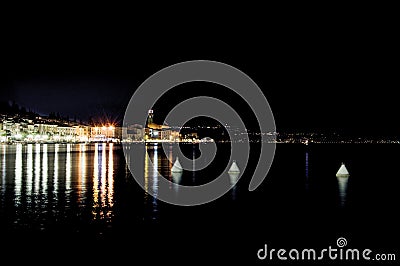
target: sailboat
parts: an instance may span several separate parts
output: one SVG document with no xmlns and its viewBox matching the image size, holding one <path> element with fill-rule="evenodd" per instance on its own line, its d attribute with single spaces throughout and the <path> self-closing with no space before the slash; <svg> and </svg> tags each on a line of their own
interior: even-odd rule
<svg viewBox="0 0 400 266">
<path fill-rule="evenodd" d="M 343 162 L 336 174 L 337 177 L 349 177 L 349 173 Z"/>
</svg>

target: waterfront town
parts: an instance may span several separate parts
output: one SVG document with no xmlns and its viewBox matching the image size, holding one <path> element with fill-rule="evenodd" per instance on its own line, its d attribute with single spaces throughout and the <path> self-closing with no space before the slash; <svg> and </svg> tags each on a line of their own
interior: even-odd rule
<svg viewBox="0 0 400 266">
<path fill-rule="evenodd" d="M 184 143 L 209 142 L 245 142 L 256 143 L 260 142 L 262 137 L 264 142 L 271 143 L 298 143 L 308 145 L 312 143 L 338 144 L 353 143 L 357 144 L 370 143 L 384 143 L 391 144 L 400 142 L 398 136 L 381 136 L 376 137 L 355 135 L 332 132 L 313 131 L 305 132 L 298 131 L 266 132 L 249 131 L 241 132 L 237 129 L 228 125 L 196 125 L 181 127 L 171 126 L 163 124 L 161 125 L 154 122 L 154 111 L 149 109 L 146 125 L 135 124 L 122 126 L 111 122 L 96 123 L 92 122 L 86 123 L 79 122 L 53 114 L 46 116 L 35 114 L 30 112 L 0 113 L 0 143 L 14 143 L 18 142 L 27 143 L 75 143 L 108 142 L 118 143 L 123 142 L 161 142 Z"/>
<path fill-rule="evenodd" d="M 110 123 L 91 124 L 79 123 L 75 121 L 71 121 L 52 116 L 39 116 L 29 117 L 18 114 L 9 115 L 1 114 L 0 119 L 0 142 L 6 143 L 19 142 L 74 142 L 78 143 L 97 142 L 140 142 L 144 141 L 151 142 L 190 142 L 197 141 L 197 135 L 194 133 L 181 135 L 179 129 L 164 125 L 158 125 L 153 122 L 153 110 L 150 110 L 148 120 L 145 126 L 137 124 L 124 126 L 120 126 Z"/>
</svg>

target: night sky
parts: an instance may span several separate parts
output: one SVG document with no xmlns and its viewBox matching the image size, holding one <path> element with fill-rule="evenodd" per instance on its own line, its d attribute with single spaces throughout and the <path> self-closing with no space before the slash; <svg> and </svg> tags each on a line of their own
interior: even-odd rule
<svg viewBox="0 0 400 266">
<path fill-rule="evenodd" d="M 358 131 L 385 132 L 391 134 L 400 134 L 398 123 L 399 105 L 394 94 L 399 87 L 397 76 L 398 52 L 398 42 L 389 21 L 374 21 L 344 20 L 332 17 L 326 20 L 311 20 L 307 22 L 283 22 L 267 23 L 257 22 L 251 25 L 224 23 L 216 25 L 205 25 L 201 23 L 194 24 L 191 32 L 179 28 L 178 24 L 147 28 L 140 27 L 127 17 L 123 21 L 112 19 L 105 21 L 78 22 L 72 19 L 63 21 L 34 18 L 32 20 L 8 24 L 2 32 L 1 67 L 0 88 L 2 101 L 14 101 L 41 114 L 55 112 L 87 120 L 90 116 L 97 117 L 107 116 L 114 121 L 121 122 L 126 105 L 134 91 L 144 80 L 157 71 L 172 64 L 188 60 L 205 59 L 227 63 L 245 72 L 261 87 L 271 105 L 278 129 L 344 129 Z M 193 84 L 176 91 L 182 96 L 184 91 L 190 91 L 186 96 L 209 94 L 223 99 L 224 93 L 218 93 L 215 85 L 208 88 L 207 84 Z M 156 112 L 165 114 L 175 96 L 169 95 L 157 106 Z M 246 110 L 239 103 L 236 108 Z"/>
</svg>

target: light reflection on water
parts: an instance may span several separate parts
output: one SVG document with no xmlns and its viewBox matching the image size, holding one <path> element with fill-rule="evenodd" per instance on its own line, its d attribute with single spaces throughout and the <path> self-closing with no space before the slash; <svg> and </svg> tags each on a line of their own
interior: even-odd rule
<svg viewBox="0 0 400 266">
<path fill-rule="evenodd" d="M 0 200 L 2 204 L 8 208 L 4 213 L 16 221 L 28 227 L 30 223 L 37 221 L 40 228 L 45 228 L 49 218 L 48 213 L 53 221 L 62 221 L 66 219 L 86 219 L 85 222 L 97 221 L 109 224 L 115 215 L 116 196 L 121 196 L 121 192 L 115 193 L 115 187 L 118 182 L 124 186 L 128 180 L 133 180 L 120 152 L 121 146 L 110 143 L 97 143 L 92 145 L 80 144 L 27 144 L 1 145 L 1 175 Z M 172 162 L 165 157 L 162 148 L 156 145 L 146 147 L 147 156 L 144 157 L 144 187 L 146 192 L 152 191 L 155 197 L 143 192 L 139 189 L 135 191 L 140 199 L 135 204 L 141 206 L 137 215 L 142 219 L 158 220 L 164 207 L 157 199 L 159 186 L 160 174 L 175 183 L 169 188 L 179 197 L 179 187 L 175 184 L 192 185 L 202 177 L 188 171 L 181 173 L 171 173 Z M 347 180 L 339 180 L 339 191 L 342 204 L 346 201 Z M 308 150 L 304 162 L 307 185 L 310 174 L 309 169 L 311 165 Z M 238 186 L 234 186 L 228 196 L 231 200 L 236 201 L 240 191 Z M 226 173 L 226 181 L 235 184 L 238 176 L 233 176 Z M 174 162 L 173 149 L 171 145 L 165 152 Z M 195 157 L 195 149 L 190 150 L 189 156 Z M 137 214 L 138 210 L 130 209 L 126 211 Z M 126 158 L 128 163 L 136 158 Z M 86 218 L 81 218 L 80 214 L 87 214 Z M 19 215 L 26 216 L 23 220 Z M 144 214 L 139 211 L 144 209 Z"/>
<path fill-rule="evenodd" d="M 144 170 L 145 168 L 144 179 L 144 186 L 146 193 L 144 194 L 144 198 L 145 206 L 151 210 L 150 217 L 152 220 L 156 220 L 158 217 L 158 203 L 156 199 L 158 194 L 158 189 L 159 167 L 160 159 L 158 155 L 158 146 L 147 147 L 147 151 L 147 155 L 145 155 L 145 159 L 144 164 L 145 162 Z M 150 189 L 152 190 L 154 197 L 148 194 Z M 151 155 L 151 159 L 149 158 Z"/>
<path fill-rule="evenodd" d="M 131 228 L 131 221 L 141 223 L 148 220 L 163 221 L 175 221 L 176 217 L 183 219 L 187 216 L 183 208 L 172 207 L 157 200 L 141 189 L 135 182 L 125 164 L 121 145 L 100 143 L 91 145 L 81 144 L 28 144 L 0 145 L 0 182 L 0 225 L 4 228 L 21 228 L 30 231 L 51 228 L 61 224 L 61 231 L 65 227 L 74 230 L 87 230 L 100 231 L 106 228 L 121 228 L 127 224 Z M 331 195 L 339 197 L 335 183 L 335 166 L 328 174 L 324 167 L 318 168 L 318 154 L 311 150 L 300 149 L 287 161 L 282 159 L 280 167 L 295 162 L 295 170 L 287 170 L 287 175 L 281 177 L 278 173 L 274 181 L 282 179 L 281 187 L 286 189 L 291 187 L 284 178 L 288 175 L 295 188 L 291 191 L 304 193 L 304 175 L 311 186 L 308 192 L 309 198 L 303 199 L 305 203 L 316 202 L 322 197 L 321 206 L 328 208 L 325 199 Z M 175 146 L 171 146 L 164 150 L 159 146 L 147 146 L 145 150 L 149 156 L 144 156 L 144 153 L 136 153 L 125 159 L 128 163 L 141 157 L 144 168 L 144 188 L 157 196 L 159 191 L 160 174 L 176 183 L 184 185 L 193 185 L 193 179 L 199 180 L 208 174 L 194 174 L 187 170 L 175 176 L 170 170 L 173 164 L 165 158 L 164 152 L 175 162 L 174 152 Z M 222 206 L 230 206 L 234 200 L 234 206 L 241 206 L 247 192 L 247 184 L 240 180 L 222 200 L 216 203 Z M 261 199 L 273 200 L 277 204 L 276 198 L 285 200 L 286 191 L 277 189 L 276 195 L 273 191 L 258 194 Z M 346 183 L 339 183 L 340 196 L 346 196 Z M 179 198 L 179 187 L 171 183 L 170 190 Z M 230 176 L 226 173 L 226 181 L 235 184 L 238 176 Z M 331 193 L 326 196 L 314 192 L 319 188 Z M 196 157 L 191 147 L 186 145 L 189 157 Z M 305 208 L 313 208 L 313 204 L 305 205 Z M 349 190 L 350 200 L 354 192 Z M 213 215 L 220 215 L 218 209 Z"/>
<path fill-rule="evenodd" d="M 45 214 L 49 212 L 63 217 L 52 217 L 56 220 L 65 219 L 69 210 L 78 208 L 78 213 L 84 212 L 85 209 L 91 209 L 93 220 L 111 220 L 114 202 L 114 180 L 115 176 L 114 165 L 115 158 L 114 153 L 117 148 L 111 143 L 104 143 L 92 145 L 80 144 L 41 144 L 26 144 L 0 145 L 1 153 L 0 165 L 1 169 L 0 200 L 6 204 L 2 211 L 10 210 L 10 216 L 15 216 L 15 224 L 23 223 L 27 227 L 36 221 L 43 227 L 46 219 Z"/>
<path fill-rule="evenodd" d="M 348 186 L 349 177 L 336 177 L 337 182 L 338 186 L 338 194 L 337 194 L 339 199 L 340 207 L 345 207 L 347 202 L 347 198 Z M 310 175 L 310 155 L 309 157 L 310 152 L 308 148 L 305 151 L 305 187 L 306 191 L 310 191 L 310 184 L 311 182 L 310 177 L 312 176 L 312 172 Z M 334 176 L 334 172 L 332 172 L 332 177 Z"/>
<path fill-rule="evenodd" d="M 114 147 L 112 143 L 108 144 L 104 143 L 96 144 L 95 145 L 93 165 L 93 203 L 92 214 L 94 220 L 105 220 L 110 223 L 112 215 L 112 208 L 114 203 L 113 199 L 114 191 L 114 173 L 113 166 L 114 162 L 113 155 L 113 147 Z M 79 185 L 79 190 L 81 194 L 86 194 L 86 189 L 84 185 Z M 107 151 L 108 153 L 108 161 L 107 158 Z"/>
<path fill-rule="evenodd" d="M 67 144 L 66 158 L 65 167 L 66 170 L 65 175 L 65 190 L 66 196 L 68 196 L 70 192 L 71 188 L 71 144 Z"/>
<path fill-rule="evenodd" d="M 42 183 L 42 193 L 45 194 L 47 193 L 48 175 L 48 163 L 47 146 L 49 144 L 43 144 L 43 150 L 42 152 L 43 156 L 42 173 L 42 177 L 43 179 L 41 183 Z"/>
<path fill-rule="evenodd" d="M 239 176 L 241 174 L 237 173 L 228 173 L 231 186 L 232 186 L 231 191 L 232 200 L 236 200 L 237 188 L 237 186 L 235 184 L 238 182 Z"/>
<path fill-rule="evenodd" d="M 1 182 L 2 188 L 2 194 L 4 195 L 6 188 L 6 159 L 7 145 L 3 144 L 2 147 L 2 184 Z"/>
<path fill-rule="evenodd" d="M 389 186 L 384 185 L 386 174 L 392 173 L 397 164 L 385 165 L 382 156 L 367 156 L 357 159 L 361 152 L 347 156 L 357 162 L 348 163 L 351 173 L 346 208 L 338 208 L 339 191 L 335 174 L 343 155 L 343 146 L 339 147 L 337 152 L 332 154 L 324 150 L 332 147 L 308 147 L 307 155 L 303 146 L 281 144 L 268 179 L 254 192 L 247 192 L 249 176 L 244 175 L 233 189 L 220 199 L 207 205 L 190 208 L 173 206 L 157 201 L 142 190 L 129 173 L 124 160 L 121 146 L 114 144 L 71 145 L 68 150 L 66 144 L 48 144 L 46 149 L 42 144 L 22 145 L 22 152 L 14 145 L 0 145 L 0 229 L 2 240 L 7 230 L 16 242 L 2 241 L 11 249 L 18 249 L 21 257 L 25 254 L 36 256 L 36 252 L 25 252 L 24 247 L 29 251 L 36 247 L 39 260 L 46 259 L 46 254 L 54 254 L 46 246 L 38 244 L 41 237 L 44 242 L 58 250 L 61 258 L 67 254 L 75 261 L 79 258 L 73 254 L 86 254 L 91 261 L 96 258 L 102 261 L 121 257 L 124 252 L 128 261 L 131 256 L 170 258 L 186 254 L 185 260 L 196 257 L 206 247 L 199 242 L 217 240 L 209 248 L 219 253 L 222 238 L 229 248 L 224 254 L 233 254 L 230 242 L 235 245 L 234 253 L 254 254 L 260 246 L 246 248 L 246 241 L 258 236 L 263 241 L 283 243 L 293 238 L 305 239 L 304 248 L 308 248 L 310 243 L 332 243 L 340 236 L 362 236 L 367 232 L 366 239 L 373 235 L 370 243 L 380 243 L 384 238 L 379 230 L 384 229 L 385 236 L 398 224 L 394 214 L 388 215 L 389 211 L 393 212 L 395 205 L 390 199 L 399 198 L 395 196 L 387 197 Z M 157 149 L 146 147 L 149 157 L 136 153 L 125 161 L 140 160 L 146 170 L 143 176 L 147 191 L 156 190 L 161 193 L 158 183 L 162 180 L 157 171 L 167 178 L 185 185 L 192 185 L 193 172 L 185 171 L 179 176 L 173 176 L 170 170 L 172 164 L 163 157 L 164 152 L 159 145 Z M 379 171 L 391 165 L 382 175 L 382 180 L 376 183 L 376 176 L 369 175 L 370 168 L 360 173 L 358 168 L 365 164 L 365 159 L 370 167 L 372 161 L 378 160 Z M 196 180 L 213 176 L 212 169 L 195 175 Z M 175 146 L 166 150 L 173 163 L 176 158 Z M 43 170 L 47 172 L 47 194 L 41 189 L 44 185 Z M 226 174 L 226 181 L 234 184 L 237 177 Z M 22 168 L 21 182 L 18 188 L 18 165 Z M 181 191 L 171 183 L 171 190 L 178 196 Z M 310 185 L 310 190 L 303 189 L 306 177 Z M 193 154 L 190 146 L 186 146 L 189 157 Z M 380 186 L 381 190 L 374 194 L 376 186 Z M 377 232 L 369 231 L 370 228 L 379 228 Z M 383 155 L 386 150 L 379 149 L 372 152 L 380 151 Z M 71 179 L 66 179 L 69 170 Z M 211 229 L 217 227 L 217 234 Z M 42 155 L 47 148 L 47 156 Z M 397 192 L 392 188 L 389 193 Z M 74 244 L 70 245 L 69 236 Z M 70 186 L 70 193 L 65 192 Z M 16 197 L 19 191 L 21 198 Z"/>
<path fill-rule="evenodd" d="M 58 190 L 58 181 L 59 163 L 58 154 L 59 148 L 59 144 L 55 144 L 54 151 L 54 167 L 53 184 L 53 188 L 54 194 L 57 194 Z"/>
<path fill-rule="evenodd" d="M 15 193 L 16 197 L 15 198 L 16 204 L 20 204 L 21 193 L 22 183 L 22 144 L 17 144 L 16 147 L 15 167 Z"/>
<path fill-rule="evenodd" d="M 110 207 L 112 207 L 113 202 L 114 184 L 114 168 L 113 170 L 114 165 L 113 152 L 109 152 L 108 161 L 108 178 L 107 191 L 107 195 L 108 203 L 110 203 Z M 112 151 L 113 149 L 113 144 L 111 143 L 110 142 L 109 151 Z"/>
<path fill-rule="evenodd" d="M 32 144 L 28 144 L 27 147 L 27 158 L 26 162 L 27 164 L 26 168 L 27 180 L 27 195 L 28 197 L 32 195 L 33 183 L 33 146 Z"/>
<path fill-rule="evenodd" d="M 83 197 L 84 197 L 84 191 L 86 191 L 86 145 L 82 144 L 80 144 L 79 147 L 79 163 L 78 167 L 79 177 L 78 186 L 80 187 L 78 191 L 78 197 L 79 202 L 81 202 Z"/>
<path fill-rule="evenodd" d="M 337 177 L 338 182 L 339 194 L 341 206 L 345 206 L 346 205 L 347 195 L 347 190 L 349 177 Z"/>
<path fill-rule="evenodd" d="M 39 172 L 41 171 L 40 166 L 41 165 L 40 158 L 40 144 L 36 144 L 35 149 L 35 161 L 34 165 L 35 169 L 34 184 L 34 193 L 36 196 L 39 192 L 40 178 L 41 173 Z"/>
</svg>

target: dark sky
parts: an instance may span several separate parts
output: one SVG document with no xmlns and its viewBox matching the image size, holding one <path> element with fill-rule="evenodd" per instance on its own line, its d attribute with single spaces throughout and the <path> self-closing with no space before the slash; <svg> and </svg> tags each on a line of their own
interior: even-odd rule
<svg viewBox="0 0 400 266">
<path fill-rule="evenodd" d="M 367 130 L 400 133 L 397 119 L 400 109 L 395 94 L 399 87 L 397 75 L 398 63 L 398 43 L 391 18 L 365 20 L 354 18 L 333 17 L 298 20 L 257 21 L 249 24 L 223 22 L 207 25 L 202 22 L 194 24 L 190 32 L 179 26 L 183 21 L 170 25 L 158 25 L 153 28 L 140 26 L 128 17 L 122 20 L 115 19 L 80 21 L 36 18 L 6 25 L 2 32 L 1 65 L 1 100 L 13 100 L 22 105 L 41 113 L 57 112 L 86 119 L 90 116 L 107 116 L 118 121 L 135 89 L 150 75 L 166 66 L 187 60 L 206 59 L 227 63 L 245 72 L 262 88 L 272 108 L 278 128 L 321 129 L 344 128 L 355 130 Z M 159 109 L 163 112 L 169 105 L 160 103 Z"/>
</svg>

